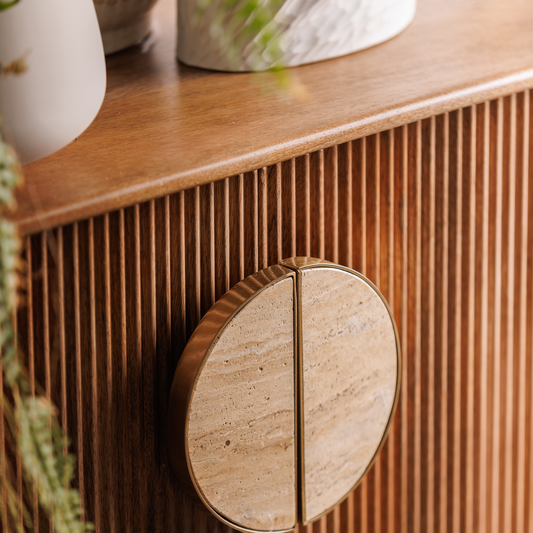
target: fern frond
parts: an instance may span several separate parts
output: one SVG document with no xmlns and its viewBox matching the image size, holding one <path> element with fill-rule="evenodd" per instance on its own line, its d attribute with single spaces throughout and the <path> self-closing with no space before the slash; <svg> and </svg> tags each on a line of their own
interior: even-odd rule
<svg viewBox="0 0 533 533">
<path fill-rule="evenodd" d="M 0 406 L 14 438 L 21 461 L 24 479 L 27 487 L 34 486 L 37 491 L 39 504 L 49 514 L 56 533 L 82 533 L 93 529 L 92 524 L 83 522 L 80 499 L 77 491 L 71 488 L 74 475 L 74 457 L 64 453 L 68 440 L 59 424 L 56 409 L 45 395 L 30 396 L 30 386 L 18 352 L 12 318 L 16 308 L 21 245 L 16 226 L 5 218 L 0 218 L 0 335 L 1 363 L 5 386 L 10 389 L 14 404 L 10 404 L 2 390 L 0 394 Z M 8 475 L 5 453 L 0 455 L 0 480 L 3 499 L 0 503 L 0 517 L 5 529 L 22 533 L 24 528 L 20 521 L 20 516 L 24 517 L 24 526 L 32 527 L 30 517 L 22 499 L 13 486 L 13 476 Z M 21 179 L 21 169 L 13 150 L 0 139 L 0 216 L 14 208 L 14 191 Z"/>
</svg>

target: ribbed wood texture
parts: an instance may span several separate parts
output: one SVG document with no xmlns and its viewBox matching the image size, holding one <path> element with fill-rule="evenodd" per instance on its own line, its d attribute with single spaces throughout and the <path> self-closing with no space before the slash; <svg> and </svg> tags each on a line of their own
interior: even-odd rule
<svg viewBox="0 0 533 533">
<path fill-rule="evenodd" d="M 26 238 L 27 296 L 19 314 L 19 332 L 32 377 L 54 398 L 78 459 L 77 478 L 88 517 L 100 532 L 147 532 L 214 533 L 228 530 L 184 497 L 167 463 L 165 432 L 168 390 L 179 355 L 202 315 L 231 286 L 249 274 L 291 255 L 316 256 L 355 268 L 376 283 L 392 306 L 401 338 L 403 357 L 401 398 L 390 436 L 370 474 L 343 504 L 315 524 L 299 530 L 306 533 L 439 532 L 533 532 L 533 217 L 531 99 L 529 91 L 414 123 L 267 167 Z"/>
</svg>

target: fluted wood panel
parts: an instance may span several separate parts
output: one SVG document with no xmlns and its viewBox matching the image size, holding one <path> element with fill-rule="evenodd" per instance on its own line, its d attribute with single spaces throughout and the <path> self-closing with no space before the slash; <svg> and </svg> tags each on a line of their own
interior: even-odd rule
<svg viewBox="0 0 533 533">
<path fill-rule="evenodd" d="M 203 314 L 231 286 L 249 274 L 289 256 L 308 254 L 355 268 L 374 281 L 391 304 L 400 333 L 403 355 L 401 398 L 390 435 L 371 472 L 343 504 L 316 523 L 299 530 L 306 533 L 440 532 L 533 532 L 533 350 L 533 176 L 528 157 L 532 150 L 530 93 L 525 92 L 418 122 L 267 167 L 26 238 L 27 275 L 25 304 L 19 311 L 19 332 L 32 380 L 38 381 L 59 406 L 61 422 L 68 429 L 78 461 L 77 479 L 87 514 L 100 532 L 145 532 L 214 533 L 228 530 L 184 497 L 167 461 L 165 434 L 167 395 L 180 353 Z"/>
</svg>

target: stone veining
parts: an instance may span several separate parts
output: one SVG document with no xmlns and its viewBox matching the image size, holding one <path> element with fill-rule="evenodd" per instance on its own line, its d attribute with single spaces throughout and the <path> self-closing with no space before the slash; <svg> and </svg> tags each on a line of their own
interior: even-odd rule
<svg viewBox="0 0 533 533">
<path fill-rule="evenodd" d="M 302 322 L 304 399 L 303 403 L 304 445 L 305 521 L 312 521 L 344 498 L 367 469 L 381 442 L 394 404 L 397 379 L 397 360 L 396 340 L 391 319 L 384 303 L 371 286 L 360 278 L 348 272 L 331 268 L 315 268 L 302 271 Z"/>
<path fill-rule="evenodd" d="M 218 512 L 241 526 L 262 531 L 274 531 L 293 527 L 297 521 L 295 508 L 294 387 L 293 277 L 275 283 L 261 292 L 245 305 L 219 337 L 198 379 L 192 400 L 188 428 L 188 446 L 193 473 L 203 494 Z"/>
</svg>

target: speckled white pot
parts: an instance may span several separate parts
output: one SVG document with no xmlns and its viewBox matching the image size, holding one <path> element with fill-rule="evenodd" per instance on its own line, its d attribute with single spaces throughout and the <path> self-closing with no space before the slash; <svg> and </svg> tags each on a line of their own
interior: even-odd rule
<svg viewBox="0 0 533 533">
<path fill-rule="evenodd" d="M 106 55 L 119 51 L 135 44 L 143 39 L 150 33 L 151 27 L 150 11 L 157 0 L 94 0 L 99 23 L 102 34 L 102 38 Z"/>
<path fill-rule="evenodd" d="M 276 17 L 283 29 L 281 43 L 285 66 L 296 66 L 341 56 L 367 48 L 392 38 L 406 28 L 414 18 L 416 7 L 416 0 L 286 0 Z M 211 21 L 208 16 L 199 21 L 196 15 L 197 0 L 178 0 L 178 58 L 188 65 L 223 71 L 246 71 L 258 69 L 258 62 L 252 58 L 253 46 L 244 47 L 237 60 L 228 61 L 227 54 L 220 50 L 219 41 L 211 36 L 210 29 Z M 263 58 L 263 64 L 259 65 L 259 69 L 266 69 L 272 66 L 267 58 Z"/>
</svg>

